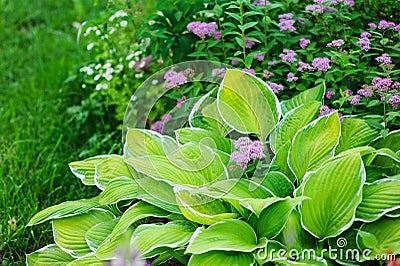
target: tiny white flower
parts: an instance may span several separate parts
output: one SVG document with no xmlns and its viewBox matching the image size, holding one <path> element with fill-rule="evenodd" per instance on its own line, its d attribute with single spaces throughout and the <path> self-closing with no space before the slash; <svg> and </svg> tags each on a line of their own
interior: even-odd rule
<svg viewBox="0 0 400 266">
<path fill-rule="evenodd" d="M 122 64 L 118 64 L 116 67 L 116 70 L 119 72 L 123 70 L 124 66 Z"/>
<path fill-rule="evenodd" d="M 100 30 L 96 30 L 96 35 L 101 35 L 101 31 Z"/>
<path fill-rule="evenodd" d="M 136 95 L 132 95 L 131 100 L 132 101 L 136 101 L 137 100 L 137 96 Z"/>
<path fill-rule="evenodd" d="M 120 23 L 121 28 L 122 27 L 126 27 L 128 23 L 128 21 L 124 20 L 123 19 Z"/>
<path fill-rule="evenodd" d="M 108 73 L 104 74 L 103 73 L 103 77 L 108 81 L 111 81 L 113 77 L 111 74 L 106 74 Z"/>
<path fill-rule="evenodd" d="M 130 53 L 126 58 L 127 61 L 131 60 L 133 58 L 134 54 L 132 53 Z"/>
<path fill-rule="evenodd" d="M 116 28 L 114 27 L 110 27 L 109 34 L 112 35 L 116 30 Z"/>
<path fill-rule="evenodd" d="M 89 75 L 93 75 L 94 74 L 94 70 L 93 69 L 88 67 L 86 73 Z"/>
<path fill-rule="evenodd" d="M 107 63 L 102 66 L 104 67 L 102 68 L 107 69 L 111 67 L 111 63 Z"/>
<path fill-rule="evenodd" d="M 156 85 L 160 82 L 156 79 L 152 80 L 152 85 Z"/>
<path fill-rule="evenodd" d="M 101 64 L 97 64 L 95 67 L 96 70 L 100 69 L 102 65 Z"/>
<path fill-rule="evenodd" d="M 139 61 L 141 59 L 137 56 L 135 56 L 135 61 Z"/>
<path fill-rule="evenodd" d="M 143 77 L 143 73 L 139 73 L 141 74 L 135 74 L 135 78 L 142 78 Z"/>
<path fill-rule="evenodd" d="M 115 15 L 111 15 L 113 16 L 110 16 L 109 21 L 111 22 L 115 19 Z"/>
<path fill-rule="evenodd" d="M 142 54 L 144 52 L 142 51 L 136 51 L 135 54 L 135 56 L 138 56 Z"/>
<path fill-rule="evenodd" d="M 99 74 L 98 74 L 94 77 L 94 81 L 98 81 L 100 79 L 101 75 Z"/>
<path fill-rule="evenodd" d="M 82 88 L 86 88 L 86 84 L 82 84 Z"/>
<path fill-rule="evenodd" d="M 102 89 L 102 84 L 97 84 L 96 86 L 96 90 L 99 91 Z"/>
<path fill-rule="evenodd" d="M 125 11 L 121 10 L 120 10 L 116 12 L 115 15 L 117 17 L 123 17 L 127 16 L 127 13 Z"/>
<path fill-rule="evenodd" d="M 154 25 L 156 22 L 153 20 L 149 20 L 148 23 L 150 26 Z"/>
<path fill-rule="evenodd" d="M 163 12 L 159 11 L 157 11 L 157 15 L 162 16 L 164 16 Z"/>
<path fill-rule="evenodd" d="M 108 89 L 108 84 L 106 83 L 104 84 L 102 84 L 102 89 Z"/>
<path fill-rule="evenodd" d="M 91 50 L 94 46 L 94 43 L 89 43 L 87 46 L 87 50 Z"/>
<path fill-rule="evenodd" d="M 146 63 L 145 61 L 142 61 L 140 65 L 138 66 L 141 68 L 145 67 Z"/>
<path fill-rule="evenodd" d="M 136 64 L 136 62 L 134 61 L 130 61 L 128 65 L 129 68 L 134 68 Z"/>
<path fill-rule="evenodd" d="M 106 74 L 110 74 L 114 73 L 114 69 L 112 68 L 107 68 L 106 70 Z"/>
</svg>

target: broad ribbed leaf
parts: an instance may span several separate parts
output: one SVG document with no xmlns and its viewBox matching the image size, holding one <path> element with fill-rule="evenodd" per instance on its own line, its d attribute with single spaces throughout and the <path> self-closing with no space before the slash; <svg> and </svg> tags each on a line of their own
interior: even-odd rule
<svg viewBox="0 0 400 266">
<path fill-rule="evenodd" d="M 258 248 L 264 247 L 266 244 L 266 239 L 264 238 L 258 241 L 255 233 L 251 226 L 244 221 L 233 219 L 226 219 L 210 226 L 206 229 L 202 227 L 198 228 L 193 235 L 187 248 L 185 253 L 200 254 L 210 251 L 215 251 L 219 250 L 226 251 L 230 251 L 251 252 Z"/>
<path fill-rule="evenodd" d="M 90 249 L 94 251 L 96 251 L 101 244 L 107 239 L 113 230 L 115 226 L 118 222 L 119 218 L 115 219 L 109 220 L 103 222 L 99 221 L 99 223 L 95 225 L 88 230 L 87 231 L 85 235 L 86 242 Z"/>
<path fill-rule="evenodd" d="M 337 148 L 336 146 L 335 154 L 338 154 L 346 150 L 357 147 L 368 145 L 372 140 L 376 138 L 379 132 L 375 129 L 372 129 L 365 121 L 365 120 L 353 118 L 344 118 L 341 125 L 341 134 Z"/>
<path fill-rule="evenodd" d="M 170 213 L 166 211 L 155 206 L 149 204 L 145 202 L 140 201 L 129 208 L 125 211 L 118 222 L 113 229 L 111 235 L 110 233 L 110 238 L 113 238 L 125 232 L 128 228 L 130 226 L 134 223 L 144 218 L 149 217 L 156 217 L 163 218 L 167 217 Z"/>
<path fill-rule="evenodd" d="M 196 254 L 192 255 L 189 261 L 188 266 L 205 266 L 203 265 L 212 266 L 230 265 L 243 266 L 248 266 L 253 265 L 254 261 L 253 256 L 249 253 L 236 252 L 228 251 L 211 251 L 201 254 Z"/>
<path fill-rule="evenodd" d="M 374 140 L 370 145 L 377 149 L 383 148 L 387 148 L 391 149 L 395 152 L 398 152 L 400 149 L 400 144 L 399 146 L 400 140 L 400 130 L 396 130 L 389 133 L 384 139 L 381 137 L 378 138 Z"/>
<path fill-rule="evenodd" d="M 314 171 L 320 167 L 325 161 L 333 156 L 334 149 L 338 142 L 340 133 L 340 124 L 337 112 L 324 116 L 311 123 L 296 133 L 291 147 L 289 153 L 289 166 L 297 178 L 297 179 L 302 180 L 307 171 Z"/>
<path fill-rule="evenodd" d="M 291 141 L 288 141 L 278 150 L 273 159 L 270 165 L 276 167 L 274 166 L 280 167 L 276 170 L 284 174 L 289 178 L 291 182 L 295 182 L 296 178 L 289 166 L 288 161 L 289 151 L 291 147 Z"/>
<path fill-rule="evenodd" d="M 304 200 L 308 200 L 303 197 L 298 197 L 294 198 L 286 198 L 276 202 L 272 204 L 266 208 L 262 211 L 258 218 L 254 215 L 250 216 L 249 220 L 249 224 L 253 227 L 258 237 L 274 238 L 276 236 L 282 231 L 289 216 L 293 210 L 298 204 Z"/>
<path fill-rule="evenodd" d="M 333 249 L 342 250 L 339 252 L 343 252 L 343 254 L 349 254 L 346 256 L 341 256 L 343 257 L 338 256 L 335 261 L 340 262 L 341 265 L 352 264 L 357 265 L 357 255 L 361 255 L 362 251 L 358 249 L 356 238 L 360 225 L 354 224 L 353 226 L 338 236 L 334 238 L 329 238 L 328 241 L 329 246 Z M 359 256 L 358 264 L 365 259 L 361 256 Z"/>
<path fill-rule="evenodd" d="M 239 215 L 235 213 L 231 213 L 230 208 L 220 200 L 209 197 L 200 193 L 195 193 L 189 189 L 186 189 L 182 187 L 176 187 L 175 191 L 176 193 L 176 198 L 178 205 L 186 219 L 201 224 L 210 225 L 218 221 L 231 218 L 235 218 Z"/>
<path fill-rule="evenodd" d="M 266 188 L 269 190 L 278 197 L 281 197 L 292 196 L 294 191 L 295 187 L 291 180 L 282 173 L 281 172 L 271 171 L 266 176 L 264 180 L 263 180 L 261 184 Z"/>
<path fill-rule="evenodd" d="M 94 178 L 96 186 L 102 190 L 106 188 L 110 180 L 111 180 L 117 177 L 124 177 L 133 178 L 131 173 L 122 156 L 111 156 L 95 166 L 95 174 Z"/>
<path fill-rule="evenodd" d="M 262 81 L 254 76 L 238 70 L 232 70 L 228 69 L 218 92 L 218 98 L 217 103 L 218 109 L 225 122 L 233 128 L 242 133 L 255 133 L 264 139 L 274 127 L 280 116 L 280 112 L 277 98 L 270 88 Z"/>
<path fill-rule="evenodd" d="M 165 247 L 174 248 L 181 247 L 187 244 L 194 232 L 197 227 L 194 223 L 186 221 L 174 221 L 166 224 L 144 224 L 139 226 L 135 231 L 132 237 L 131 246 L 139 249 L 140 252 L 145 259 L 148 255 L 153 256 L 156 254 L 151 254 L 151 251 L 161 247 Z"/>
<path fill-rule="evenodd" d="M 400 209 L 396 209 L 396 210 L 386 213 L 385 216 L 392 218 L 396 218 L 400 217 Z"/>
<path fill-rule="evenodd" d="M 320 102 L 322 100 L 325 93 L 325 84 L 321 83 L 315 87 L 304 91 L 298 94 L 290 99 L 286 101 L 282 101 L 281 103 L 282 113 L 285 114 L 299 106 L 310 102 L 316 101 Z"/>
<path fill-rule="evenodd" d="M 400 208 L 400 180 L 390 179 L 383 179 L 375 182 L 371 184 L 364 185 L 363 189 L 363 193 L 362 200 L 360 204 L 357 208 L 356 219 L 361 221 L 368 222 L 376 221 L 386 213 Z"/>
<path fill-rule="evenodd" d="M 99 200 L 101 204 L 109 204 L 116 203 L 122 200 L 126 200 L 133 199 L 137 198 L 140 191 L 140 188 L 138 184 L 135 180 L 125 177 L 121 177 L 112 179 L 104 191 L 100 194 L 100 198 Z"/>
<path fill-rule="evenodd" d="M 275 152 L 282 148 L 286 142 L 291 141 L 297 132 L 317 117 L 321 103 L 313 101 L 299 106 L 287 113 L 281 121 L 277 124 L 275 128 L 271 133 L 270 138 L 272 151 Z"/>
<path fill-rule="evenodd" d="M 94 255 L 89 255 L 75 260 L 67 264 L 66 266 L 88 266 L 86 265 L 95 266 L 101 266 L 106 265 L 107 262 L 99 259 Z"/>
<path fill-rule="evenodd" d="M 395 219 L 389 218 L 384 217 L 372 223 L 363 224 L 360 228 L 361 231 L 371 234 L 376 238 L 377 242 L 377 246 L 371 247 L 372 251 L 370 255 L 371 259 L 374 259 L 375 255 L 382 254 L 392 253 L 393 254 L 400 254 L 400 218 Z M 359 231 L 357 238 L 357 244 L 361 250 L 365 250 L 367 247 L 365 241 L 361 236 Z"/>
<path fill-rule="evenodd" d="M 273 197 L 269 197 L 271 198 L 259 199 L 247 199 L 240 201 L 240 205 L 249 210 L 257 216 L 258 219 L 260 215 L 263 210 L 268 207 L 274 203 L 278 201 L 284 200 L 283 198 Z"/>
<path fill-rule="evenodd" d="M 331 161 L 323 166 L 314 173 L 309 174 L 302 189 L 302 195 L 311 198 L 301 203 L 300 208 L 301 218 L 303 227 L 312 234 L 317 237 L 323 239 L 336 236 L 348 228 L 354 221 L 356 209 L 361 201 L 362 191 L 362 187 L 365 181 L 365 170 L 361 158 L 359 154 L 351 154 Z"/>
<path fill-rule="evenodd" d="M 77 161 L 69 163 L 69 166 L 72 173 L 81 180 L 83 184 L 88 185 L 95 185 L 94 177 L 95 175 L 95 166 L 111 157 L 115 156 L 117 155 L 103 155 L 99 156 L 88 158 L 82 161 Z"/>
<path fill-rule="evenodd" d="M 54 240 L 57 245 L 72 256 L 75 257 L 81 257 L 91 252 L 92 251 L 87 244 L 85 237 L 87 231 L 96 224 L 114 219 L 115 217 L 111 212 L 99 209 L 94 209 L 87 213 L 71 217 L 61 219 L 57 219 L 53 221 L 53 230 Z"/>
<path fill-rule="evenodd" d="M 137 157 L 153 155 L 164 155 L 162 140 L 162 136 L 159 134 L 153 131 L 141 129 L 128 129 L 126 139 L 124 150 L 124 154 L 125 158 L 130 157 Z"/>
<path fill-rule="evenodd" d="M 102 260 L 107 260 L 115 258 L 116 249 L 121 246 L 126 246 L 128 245 L 134 231 L 134 229 L 130 227 L 129 227 L 125 233 L 118 236 L 112 239 L 108 238 L 100 245 L 96 251 L 95 256 Z"/>
<path fill-rule="evenodd" d="M 27 265 L 33 265 L 31 266 L 42 265 L 59 266 L 63 266 L 70 262 L 74 260 L 74 258 L 69 254 L 60 249 L 57 245 L 53 244 L 46 246 L 32 253 L 26 255 L 26 259 Z"/>
<path fill-rule="evenodd" d="M 218 135 L 215 132 L 199 128 L 182 128 L 178 130 L 177 129 L 176 134 L 177 138 L 180 143 L 183 144 L 190 142 L 199 143 L 206 145 L 214 149 L 215 148 L 219 150 L 230 154 L 232 150 L 232 141 L 224 136 Z"/>
<path fill-rule="evenodd" d="M 31 226 L 37 224 L 39 224 L 48 220 L 72 216 L 84 213 L 96 207 L 100 206 L 99 200 L 98 196 L 90 199 L 85 199 L 74 201 L 69 201 L 56 205 L 50 207 L 43 210 L 38 213 L 33 217 L 32 217 L 27 226 Z"/>
</svg>

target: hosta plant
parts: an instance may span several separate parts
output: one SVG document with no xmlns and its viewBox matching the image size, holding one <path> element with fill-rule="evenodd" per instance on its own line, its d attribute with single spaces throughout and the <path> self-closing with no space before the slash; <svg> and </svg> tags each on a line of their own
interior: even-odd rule
<svg viewBox="0 0 400 266">
<path fill-rule="evenodd" d="M 211 93 L 197 100 L 184 127 L 176 129 L 173 135 L 163 135 L 147 129 L 128 128 L 125 137 L 124 154 L 98 156 L 70 164 L 71 171 L 85 184 L 99 187 L 101 191 L 97 197 L 62 203 L 41 211 L 32 218 L 28 225 L 51 221 L 55 243 L 27 255 L 28 265 L 105 265 L 118 257 L 118 248 L 124 247 L 139 252 L 142 259 L 153 265 L 168 263 L 191 265 L 257 265 L 272 264 L 295 265 L 324 265 L 366 263 L 381 258 L 394 260 L 393 254 L 400 254 L 400 145 L 400 131 L 390 132 L 384 139 L 363 120 L 349 117 L 339 118 L 337 111 L 324 116 L 318 115 L 325 91 L 323 84 L 307 90 L 288 100 L 280 102 L 268 85 L 256 77 L 241 71 L 228 69 L 214 99 Z"/>
</svg>

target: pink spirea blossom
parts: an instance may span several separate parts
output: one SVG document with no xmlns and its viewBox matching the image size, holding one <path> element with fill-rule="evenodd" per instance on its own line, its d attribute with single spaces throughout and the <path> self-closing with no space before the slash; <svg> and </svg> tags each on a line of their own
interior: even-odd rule
<svg viewBox="0 0 400 266">
<path fill-rule="evenodd" d="M 252 69 L 244 68 L 243 71 L 252 75 L 255 75 L 256 73 L 254 69 Z"/>
<path fill-rule="evenodd" d="M 226 73 L 226 69 L 224 68 L 215 68 L 217 69 L 213 69 L 212 72 L 212 77 L 219 77 L 223 78 L 224 77 Z"/>
<path fill-rule="evenodd" d="M 334 112 L 338 110 L 334 109 L 331 109 L 327 106 L 326 105 L 322 105 L 320 108 L 320 112 L 319 117 L 321 117 L 325 115 L 329 115 L 329 114 Z M 343 120 L 343 114 L 340 112 L 338 112 L 338 115 L 341 123 Z"/>
<path fill-rule="evenodd" d="M 309 71 L 313 71 L 315 70 L 314 67 L 313 68 L 310 64 L 306 63 L 305 63 L 300 60 L 298 66 L 297 70 L 300 72 Z"/>
<path fill-rule="evenodd" d="M 272 82 L 267 82 L 267 83 L 270 87 L 272 91 L 276 94 L 284 88 L 283 85 Z"/>
<path fill-rule="evenodd" d="M 148 70 L 148 69 L 150 65 L 150 63 L 152 59 L 152 55 L 150 55 L 136 63 L 135 66 L 136 66 L 135 69 L 136 72 L 141 72 L 143 70 Z"/>
<path fill-rule="evenodd" d="M 302 38 L 300 40 L 300 46 L 303 50 L 304 49 L 312 42 L 308 39 Z"/>
<path fill-rule="evenodd" d="M 398 95 L 393 95 L 395 96 L 391 96 L 388 100 L 387 103 L 392 105 L 393 108 L 397 108 L 399 106 L 400 102 L 400 96 Z"/>
<path fill-rule="evenodd" d="M 327 91 L 325 95 L 325 96 L 327 99 L 331 99 L 335 94 L 335 92 L 331 91 Z"/>
<path fill-rule="evenodd" d="M 364 89 L 364 88 L 357 91 L 357 94 L 364 97 L 371 97 L 373 94 L 372 89 L 368 88 L 368 85 L 367 88 Z"/>
<path fill-rule="evenodd" d="M 360 95 L 356 95 L 352 97 L 348 99 L 348 100 L 351 105 L 355 105 L 358 104 L 361 98 L 361 97 Z"/>
<path fill-rule="evenodd" d="M 400 24 L 398 24 L 397 26 L 396 24 L 395 30 L 396 32 L 400 32 Z"/>
<path fill-rule="evenodd" d="M 273 61 L 268 61 L 267 64 L 269 65 L 273 65 L 277 64 L 277 61 L 275 60 Z"/>
<path fill-rule="evenodd" d="M 376 77 L 374 78 L 373 78 L 372 82 L 371 82 L 374 88 L 381 92 L 390 90 L 391 86 L 393 82 L 390 78 L 386 78 Z"/>
<path fill-rule="evenodd" d="M 203 39 L 207 36 L 211 36 L 215 39 L 217 39 L 221 38 L 221 33 L 216 31 L 218 27 L 216 23 L 213 22 L 209 23 L 197 21 L 196 22 L 192 22 L 187 25 L 187 29 L 192 32 L 197 36 L 202 39 Z"/>
<path fill-rule="evenodd" d="M 376 61 L 382 63 L 386 65 L 388 65 L 392 63 L 389 54 L 383 54 L 379 57 L 375 58 Z"/>
<path fill-rule="evenodd" d="M 287 81 L 290 82 L 296 81 L 298 80 L 298 76 L 297 78 L 294 73 L 290 72 L 287 74 Z"/>
<path fill-rule="evenodd" d="M 280 29 L 280 31 L 295 31 L 296 29 L 294 26 L 295 21 L 293 19 L 293 14 L 289 13 L 285 14 L 282 14 L 278 16 L 279 18 L 279 23 L 278 25 Z"/>
<path fill-rule="evenodd" d="M 312 65 L 316 70 L 325 72 L 329 70 L 332 67 L 328 64 L 330 63 L 330 59 L 328 58 L 314 58 L 312 62 Z"/>
<path fill-rule="evenodd" d="M 340 48 L 344 43 L 345 42 L 341 39 L 337 39 L 339 40 L 334 40 L 326 45 L 328 47 L 333 47 Z"/>
<path fill-rule="evenodd" d="M 187 99 L 186 95 L 185 97 L 184 95 L 182 98 L 177 100 L 176 108 L 177 106 L 177 108 L 181 108 L 183 103 L 185 103 Z"/>
<path fill-rule="evenodd" d="M 358 46 L 359 45 L 360 45 L 362 50 L 367 51 L 370 49 L 370 44 L 371 44 L 370 40 L 366 37 L 363 37 L 361 38 L 357 41 Z"/>
<path fill-rule="evenodd" d="M 368 23 L 368 26 L 371 28 L 377 28 L 377 25 L 374 23 Z"/>
<path fill-rule="evenodd" d="M 353 95 L 353 92 L 351 90 L 347 89 L 343 91 L 344 96 L 349 96 Z"/>
<path fill-rule="evenodd" d="M 256 0 L 258 1 L 254 1 L 252 4 L 256 6 L 269 6 L 271 3 L 267 0 Z"/>
<path fill-rule="evenodd" d="M 380 29 L 385 29 L 390 27 L 394 27 L 397 25 L 393 22 L 389 22 L 385 20 L 381 20 L 378 25 L 377 28 Z"/>
<path fill-rule="evenodd" d="M 249 39 L 249 37 L 245 36 L 245 47 L 249 49 L 251 49 L 255 44 L 255 42 L 254 41 Z"/>
<path fill-rule="evenodd" d="M 360 35 L 361 37 L 362 38 L 366 38 L 364 37 L 368 38 L 372 36 L 370 32 L 366 31 L 364 32 Z"/>
<path fill-rule="evenodd" d="M 233 59 L 232 61 L 231 59 L 231 64 L 234 65 L 240 62 L 240 61 Z"/>
<path fill-rule="evenodd" d="M 284 52 L 279 55 L 279 56 L 282 60 L 284 62 L 288 62 L 292 63 L 296 61 L 295 55 L 296 56 L 297 54 L 292 50 L 285 49 L 282 51 Z"/>
<path fill-rule="evenodd" d="M 271 72 L 267 70 L 264 70 L 263 73 L 263 77 L 266 79 L 268 79 L 274 76 L 275 75 Z"/>
<path fill-rule="evenodd" d="M 169 114 L 167 113 L 162 116 L 161 120 L 155 122 L 150 128 L 152 130 L 159 133 L 163 133 L 163 128 L 165 124 L 166 123 L 172 119 L 172 116 Z"/>
<path fill-rule="evenodd" d="M 247 169 L 247 165 L 250 161 L 252 159 L 260 159 L 264 157 L 264 148 L 263 144 L 259 141 L 258 140 L 252 141 L 250 138 L 246 137 L 240 137 L 239 139 L 234 142 L 234 145 L 237 150 L 232 152 L 230 159 L 230 163 L 235 163 L 238 167 L 244 170 Z"/>
<path fill-rule="evenodd" d="M 163 86 L 166 88 L 179 88 L 179 87 L 187 82 L 187 77 L 181 72 L 177 72 L 173 70 L 170 70 L 165 73 L 164 78 L 167 81 L 165 85 Z"/>
<path fill-rule="evenodd" d="M 255 60 L 256 58 L 257 60 L 262 62 L 263 60 L 264 62 L 265 54 L 261 53 L 260 54 L 256 54 L 253 56 Z"/>
<path fill-rule="evenodd" d="M 298 17 L 297 20 L 301 25 L 305 25 L 306 21 L 306 19 L 301 17 Z"/>
</svg>

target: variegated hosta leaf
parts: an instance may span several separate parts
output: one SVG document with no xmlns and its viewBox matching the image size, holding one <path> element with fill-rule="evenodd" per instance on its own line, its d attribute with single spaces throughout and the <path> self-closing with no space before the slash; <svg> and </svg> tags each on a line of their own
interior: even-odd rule
<svg viewBox="0 0 400 266">
<path fill-rule="evenodd" d="M 289 178 L 282 173 L 280 172 L 274 171 L 270 171 L 266 176 L 264 180 L 263 180 L 261 184 L 275 195 L 278 197 L 281 197 L 292 196 L 295 188 L 294 184 L 289 179 Z"/>
<path fill-rule="evenodd" d="M 100 163 L 114 156 L 119 156 L 117 155 L 100 155 L 102 156 L 97 156 L 89 158 L 86 159 L 81 161 L 77 161 L 69 163 L 69 166 L 72 173 L 81 180 L 83 184 L 88 185 L 95 185 L 94 177 L 95 175 L 95 166 Z"/>
<path fill-rule="evenodd" d="M 247 266 L 254 265 L 254 259 L 251 253 L 236 252 L 228 251 L 210 251 L 205 253 L 192 255 L 189 261 L 188 266 L 205 266 L 203 265 L 212 266 L 228 265 Z"/>
<path fill-rule="evenodd" d="M 115 218 L 117 219 L 108 220 L 103 222 L 99 221 L 99 223 L 90 228 L 85 234 L 86 243 L 92 251 L 96 251 L 101 244 L 107 239 L 113 230 L 115 226 L 118 222 L 119 218 Z"/>
<path fill-rule="evenodd" d="M 81 214 L 87 212 L 92 209 L 96 207 L 100 206 L 99 197 L 95 197 L 90 199 L 85 199 L 74 201 L 69 201 L 56 205 L 52 206 L 41 211 L 32 217 L 27 226 L 31 226 L 37 224 L 39 224 L 48 220 L 72 216 Z"/>
<path fill-rule="evenodd" d="M 170 213 L 166 211 L 155 206 L 149 204 L 145 202 L 140 201 L 127 209 L 123 214 L 117 224 L 113 228 L 112 232 L 109 237 L 113 238 L 124 233 L 128 228 L 130 226 L 134 223 L 144 218 L 149 217 L 153 217 L 164 218 L 169 217 Z"/>
<path fill-rule="evenodd" d="M 86 265 L 95 266 L 102 266 L 107 264 L 107 262 L 99 259 L 94 255 L 88 255 L 75 260 L 67 264 L 66 266 L 88 266 Z"/>
<path fill-rule="evenodd" d="M 215 223 L 207 228 L 199 227 L 194 233 L 190 241 L 185 253 L 202 254 L 211 251 L 228 251 L 251 252 L 266 245 L 266 239 L 264 238 L 258 240 L 254 231 L 250 225 L 243 221 L 234 219 L 227 219 L 219 222 Z"/>
<path fill-rule="evenodd" d="M 362 250 L 358 249 L 356 238 L 360 226 L 359 224 L 355 224 L 344 232 L 338 236 L 334 238 L 329 238 L 328 241 L 329 246 L 333 251 L 334 249 L 339 250 L 345 254 L 349 254 L 346 256 L 337 256 L 336 261 L 343 265 L 356 265 L 360 264 L 360 262 L 365 260 L 362 255 Z"/>
<path fill-rule="evenodd" d="M 351 154 L 330 161 L 324 165 L 314 173 L 309 174 L 302 189 L 302 195 L 311 198 L 302 202 L 300 206 L 301 219 L 303 227 L 312 234 L 317 237 L 323 239 L 336 236 L 348 228 L 354 222 L 356 209 L 361 201 L 362 191 L 362 187 L 365 181 L 365 170 L 361 158 L 359 154 Z"/>
<path fill-rule="evenodd" d="M 305 260 L 294 261 L 285 259 L 286 260 L 276 260 L 273 262 L 279 264 L 277 265 L 292 266 L 310 266 L 308 265 L 317 266 L 327 266 L 328 264 L 326 260 L 326 259 L 318 257 L 314 258 L 315 259 L 309 260 L 305 259 Z"/>
<path fill-rule="evenodd" d="M 122 200 L 126 200 L 133 199 L 137 198 L 140 191 L 140 187 L 136 180 L 125 177 L 120 177 L 112 180 L 110 182 L 104 191 L 100 194 L 100 198 L 99 200 L 101 204 L 109 204 L 116 203 Z"/>
<path fill-rule="evenodd" d="M 365 121 L 365 120 L 353 118 L 344 118 L 341 125 L 341 134 L 337 148 L 336 146 L 335 154 L 338 154 L 346 150 L 361 146 L 368 145 L 372 140 L 376 138 L 379 132 L 375 129 L 372 129 Z"/>
<path fill-rule="evenodd" d="M 57 245 L 72 256 L 77 258 L 86 255 L 92 251 L 87 244 L 85 237 L 87 231 L 92 227 L 101 222 L 109 221 L 114 219 L 116 217 L 110 212 L 105 210 L 99 209 L 94 209 L 87 213 L 65 218 L 53 220 L 53 230 L 54 240 Z"/>
<path fill-rule="evenodd" d="M 326 116 L 324 116 L 311 123 L 296 133 L 291 147 L 289 153 L 289 166 L 297 178 L 297 179 L 301 181 L 306 173 L 310 171 L 314 171 L 320 167 L 326 160 L 332 157 L 334 149 L 338 142 L 340 134 L 340 124 L 337 112 L 336 112 Z"/>
<path fill-rule="evenodd" d="M 153 155 L 165 155 L 162 142 L 162 136 L 159 134 L 153 131 L 141 129 L 128 129 L 124 149 L 124 154 L 125 158 L 134 157 L 139 157 Z"/>
<path fill-rule="evenodd" d="M 310 102 L 316 101 L 320 102 L 325 94 L 325 84 L 322 83 L 310 89 L 308 89 L 302 92 L 288 100 L 284 101 L 281 102 L 282 113 L 285 114 L 299 106 Z"/>
<path fill-rule="evenodd" d="M 108 260 L 116 258 L 116 252 L 117 248 L 123 246 L 121 247 L 128 246 L 129 242 L 133 234 L 134 230 L 131 226 L 126 231 L 125 233 L 113 238 L 112 239 L 108 238 L 98 247 L 95 253 L 96 257 L 97 257 L 102 260 Z"/>
<path fill-rule="evenodd" d="M 99 189 L 104 190 L 107 186 L 110 180 L 119 177 L 125 177 L 133 179 L 132 175 L 129 169 L 122 156 L 110 156 L 110 157 L 99 163 L 95 166 L 95 173 L 94 180 L 96 185 Z"/>
<path fill-rule="evenodd" d="M 389 254 L 387 253 L 396 254 L 400 254 L 400 219 L 398 218 L 395 219 L 391 218 L 383 217 L 377 221 L 370 223 L 366 223 L 361 226 L 358 232 L 357 237 L 357 243 L 358 247 L 362 250 L 371 249 L 370 258 L 373 259 L 376 255 Z M 369 245 L 373 242 L 374 242 L 374 245 Z M 371 237 L 374 240 L 374 241 L 371 241 Z"/>
<path fill-rule="evenodd" d="M 282 231 L 289 216 L 295 207 L 304 200 L 308 200 L 304 197 L 300 197 L 292 198 L 288 198 L 282 199 L 268 206 L 260 213 L 259 218 L 255 215 L 251 215 L 249 219 L 249 223 L 254 229 L 258 237 L 274 238 L 276 236 Z"/>
<path fill-rule="evenodd" d="M 187 221 L 173 221 L 166 224 L 143 224 L 137 227 L 132 237 L 131 246 L 138 249 L 144 258 L 150 257 L 158 255 L 151 251 L 161 247 L 175 248 L 184 246 L 188 243 L 190 239 L 197 227 L 194 223 Z"/>
<path fill-rule="evenodd" d="M 371 184 L 364 185 L 363 189 L 363 193 L 362 200 L 360 204 L 357 208 L 356 219 L 361 221 L 368 222 L 376 221 L 386 213 L 400 208 L 400 180 L 386 178 L 386 179 L 379 180 Z"/>
<path fill-rule="evenodd" d="M 275 128 L 271 133 L 270 138 L 272 151 L 275 153 L 285 145 L 285 143 L 289 141 L 291 142 L 297 131 L 298 131 L 305 126 L 315 119 L 319 113 L 321 103 L 319 102 L 313 101 L 308 103 L 300 105 L 286 114 L 281 121 L 277 124 Z"/>
<path fill-rule="evenodd" d="M 256 215 L 256 216 L 258 219 L 260 215 L 263 210 L 268 207 L 274 203 L 278 201 L 284 200 L 284 198 L 272 197 L 268 198 L 262 199 L 247 199 L 240 201 L 240 205 L 249 210 Z"/>
<path fill-rule="evenodd" d="M 188 188 L 176 187 L 175 190 L 177 203 L 182 212 L 186 219 L 201 224 L 210 225 L 218 221 L 231 218 L 235 218 L 239 215 L 236 213 L 232 213 L 229 207 L 219 199 L 215 199 L 198 192 L 197 193 Z"/>
<path fill-rule="evenodd" d="M 222 117 L 227 124 L 236 130 L 243 133 L 256 133 L 261 139 L 265 139 L 278 121 L 280 116 L 280 111 L 278 101 L 272 90 L 262 81 L 256 77 L 241 71 L 228 69 L 222 84 L 219 89 L 217 103 L 218 109 Z"/>
<path fill-rule="evenodd" d="M 74 260 L 74 258 L 69 254 L 65 252 L 56 245 L 55 244 L 51 244 L 51 245 L 46 246 L 32 253 L 26 255 L 26 259 L 27 265 L 31 265 L 33 266 L 40 265 L 59 266 L 63 266 Z"/>
<path fill-rule="evenodd" d="M 389 133 L 384 139 L 381 137 L 378 138 L 374 140 L 371 144 L 374 148 L 379 149 L 384 148 L 388 148 L 394 151 L 394 152 L 398 152 L 400 149 L 400 144 L 399 146 L 400 140 L 400 130 L 396 130 Z"/>
<path fill-rule="evenodd" d="M 276 170 L 287 176 L 293 184 L 296 180 L 296 178 L 294 174 L 290 168 L 288 162 L 289 151 L 291 147 L 291 141 L 287 141 L 277 152 L 272 160 L 271 164 L 271 168 L 272 166 L 276 167 L 274 166 L 280 167 Z"/>
</svg>

